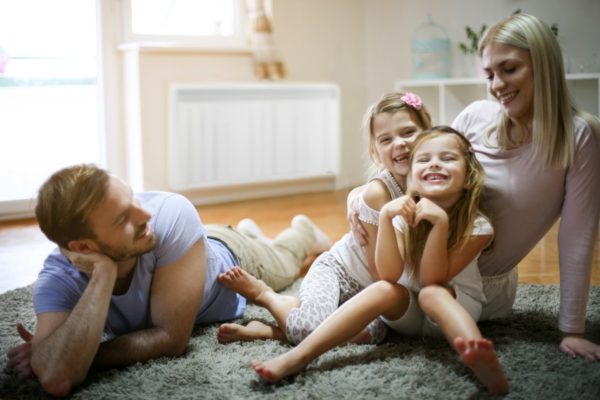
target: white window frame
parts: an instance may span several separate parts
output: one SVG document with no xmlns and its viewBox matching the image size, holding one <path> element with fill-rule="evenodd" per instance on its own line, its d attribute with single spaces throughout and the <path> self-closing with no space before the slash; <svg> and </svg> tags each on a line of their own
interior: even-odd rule
<svg viewBox="0 0 600 400">
<path fill-rule="evenodd" d="M 181 46 L 203 48 L 221 48 L 225 49 L 246 48 L 249 46 L 248 37 L 247 9 L 244 0 L 237 0 L 235 30 L 234 35 L 229 37 L 217 36 L 191 36 L 169 35 L 147 35 L 134 33 L 132 29 L 131 0 L 121 0 L 122 28 L 123 26 L 122 39 L 124 43 L 134 43 L 151 45 L 170 46 L 176 47 Z"/>
<path fill-rule="evenodd" d="M 100 153 L 97 161 L 94 161 L 101 167 L 105 167 L 107 163 L 106 140 L 105 122 L 106 118 L 105 111 L 102 105 L 103 101 L 104 91 L 102 86 L 104 77 L 104 72 L 101 67 L 102 53 L 101 45 L 102 41 L 100 36 L 103 29 L 100 24 L 101 23 L 100 16 L 102 0 L 95 0 L 97 27 L 96 25 L 97 34 L 95 46 L 96 46 L 96 54 L 97 72 L 95 86 L 97 92 L 96 105 L 96 111 L 97 115 L 99 148 Z M 28 198 L 20 198 L 0 201 L 0 221 L 12 220 L 35 217 L 34 211 L 37 201 L 37 196 L 35 192 Z M 55 171 L 47 171 L 48 175 Z M 5 145 L 5 143 L 0 143 L 0 145 Z M 51 77 L 50 80 L 55 80 Z M 91 162 L 92 160 L 86 161 Z"/>
</svg>

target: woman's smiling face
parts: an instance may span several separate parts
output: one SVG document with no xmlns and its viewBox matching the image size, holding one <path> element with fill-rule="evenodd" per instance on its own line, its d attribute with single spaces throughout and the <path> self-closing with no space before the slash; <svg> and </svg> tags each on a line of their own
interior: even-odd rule
<svg viewBox="0 0 600 400">
<path fill-rule="evenodd" d="M 482 54 L 483 67 L 488 80 L 488 88 L 491 95 L 499 101 L 509 116 L 527 127 L 531 124 L 533 117 L 533 100 L 534 96 L 533 67 L 529 50 L 499 43 L 493 42 L 484 47 Z"/>
</svg>

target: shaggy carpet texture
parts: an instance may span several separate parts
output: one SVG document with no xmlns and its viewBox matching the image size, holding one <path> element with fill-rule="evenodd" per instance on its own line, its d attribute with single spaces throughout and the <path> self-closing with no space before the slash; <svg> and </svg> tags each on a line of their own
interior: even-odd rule
<svg viewBox="0 0 600 400">
<path fill-rule="evenodd" d="M 180 358 L 163 358 L 118 369 L 90 372 L 85 384 L 75 390 L 71 397 L 75 399 L 354 399 L 484 399 L 493 398 L 460 361 L 457 355 L 443 339 L 409 338 L 393 335 L 382 345 L 346 345 L 330 351 L 310 364 L 305 372 L 275 385 L 263 383 L 249 366 L 250 360 L 271 358 L 288 350 L 289 346 L 276 341 L 262 341 L 221 345 L 216 340 L 217 324 L 195 328 L 187 354 Z M 559 287 L 550 285 L 519 285 L 513 317 L 479 324 L 484 335 L 494 340 L 499 359 L 509 379 L 510 392 L 505 399 L 600 399 L 600 362 L 569 358 L 558 349 L 560 338 L 557 328 Z M 6 350 L 20 342 L 14 325 L 20 320 L 33 329 L 35 320 L 31 304 L 31 286 L 0 294 L 0 362 L 6 363 Z M 31 399 L 48 398 L 34 379 L 20 380 L 4 367 L 0 373 L 0 399 Z M 590 339 L 600 343 L 600 287 L 592 287 L 590 294 L 587 325 Z M 257 319 L 270 323 L 274 320 L 262 309 L 251 304 L 241 322 Z M 297 281 L 287 292 L 294 292 L 300 286 Z"/>
</svg>

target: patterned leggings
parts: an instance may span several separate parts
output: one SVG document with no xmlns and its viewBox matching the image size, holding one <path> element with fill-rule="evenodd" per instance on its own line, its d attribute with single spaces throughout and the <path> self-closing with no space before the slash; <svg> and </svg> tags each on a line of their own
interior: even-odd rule
<svg viewBox="0 0 600 400">
<path fill-rule="evenodd" d="M 286 336 L 289 342 L 295 345 L 302 341 L 342 304 L 354 296 L 364 288 L 348 274 L 331 253 L 325 252 L 318 257 L 310 268 L 301 285 L 298 296 L 301 304 L 299 308 L 293 308 L 286 320 Z M 369 324 L 367 328 L 370 335 L 372 344 L 380 343 L 384 339 L 387 332 L 387 326 L 378 318 Z"/>
</svg>

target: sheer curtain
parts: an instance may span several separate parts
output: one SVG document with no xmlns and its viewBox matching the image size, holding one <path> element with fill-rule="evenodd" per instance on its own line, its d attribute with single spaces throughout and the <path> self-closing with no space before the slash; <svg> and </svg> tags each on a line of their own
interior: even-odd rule
<svg viewBox="0 0 600 400">
<path fill-rule="evenodd" d="M 99 128 L 96 5 L 96 0 L 0 0 L 0 53 L 5 61 L 0 71 L 0 217 L 30 212 L 39 186 L 52 172 L 64 166 L 85 162 L 104 164 L 102 133 Z"/>
</svg>

